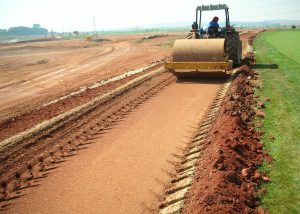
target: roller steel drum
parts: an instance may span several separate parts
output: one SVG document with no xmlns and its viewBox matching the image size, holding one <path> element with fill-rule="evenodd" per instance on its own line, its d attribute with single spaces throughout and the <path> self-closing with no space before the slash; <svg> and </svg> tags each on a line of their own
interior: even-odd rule
<svg viewBox="0 0 300 214">
<path fill-rule="evenodd" d="M 227 55 L 226 57 L 225 43 L 225 39 L 178 39 L 180 40 L 176 40 L 173 49 L 173 61 L 176 62 L 224 62 L 228 60 Z"/>
</svg>

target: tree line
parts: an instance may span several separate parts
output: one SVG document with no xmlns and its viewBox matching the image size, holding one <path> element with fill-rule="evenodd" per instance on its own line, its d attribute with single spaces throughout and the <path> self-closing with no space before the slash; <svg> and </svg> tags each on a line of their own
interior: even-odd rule
<svg viewBox="0 0 300 214">
<path fill-rule="evenodd" d="M 8 29 L 0 29 L 0 35 L 47 35 L 49 33 L 47 29 L 46 28 L 42 28 L 39 24 L 34 24 L 33 27 L 29 28 L 31 27 L 20 26 L 16 27 L 12 27 L 7 30 Z"/>
</svg>

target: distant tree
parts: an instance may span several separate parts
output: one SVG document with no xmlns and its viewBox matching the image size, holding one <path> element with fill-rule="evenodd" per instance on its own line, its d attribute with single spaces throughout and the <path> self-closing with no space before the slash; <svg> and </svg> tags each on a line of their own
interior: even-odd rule
<svg viewBox="0 0 300 214">
<path fill-rule="evenodd" d="M 79 31 L 73 31 L 73 34 L 77 37 L 79 35 Z"/>
<path fill-rule="evenodd" d="M 3 34 L 1 35 L 6 34 L 7 34 L 7 30 L 5 29 L 0 29 L 0 34 Z"/>
<path fill-rule="evenodd" d="M 291 28 L 294 29 L 297 27 L 294 25 L 292 25 Z"/>
<path fill-rule="evenodd" d="M 39 24 L 33 24 L 33 28 L 41 28 L 41 25 Z"/>
<path fill-rule="evenodd" d="M 19 27 L 12 27 L 8 29 L 8 34 L 13 35 L 30 35 L 30 28 L 22 26 L 17 26 Z"/>
<path fill-rule="evenodd" d="M 32 28 L 25 27 L 23 26 L 13 27 L 9 28 L 7 33 L 11 35 L 46 35 L 48 34 L 48 30 L 45 28 L 38 27 L 38 24 L 36 24 L 36 26 Z"/>
<path fill-rule="evenodd" d="M 50 31 L 50 35 L 53 39 L 55 37 L 55 33 L 54 30 L 52 30 Z"/>
</svg>

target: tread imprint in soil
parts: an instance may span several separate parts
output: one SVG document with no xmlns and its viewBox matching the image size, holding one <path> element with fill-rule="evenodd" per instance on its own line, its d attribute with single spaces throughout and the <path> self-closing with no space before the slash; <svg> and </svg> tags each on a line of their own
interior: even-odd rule
<svg viewBox="0 0 300 214">
<path fill-rule="evenodd" d="M 185 155 L 184 159 L 180 162 L 180 166 L 176 169 L 176 173 L 175 178 L 171 179 L 169 187 L 165 189 L 164 195 L 164 199 L 161 203 L 159 209 L 159 214 L 168 214 L 181 213 L 181 210 L 184 204 L 185 196 L 189 191 L 193 181 L 194 176 L 196 169 L 197 162 L 201 155 L 203 142 L 204 142 L 218 114 L 220 107 L 229 88 L 231 84 L 233 78 L 236 71 L 234 71 L 217 95 L 208 112 L 204 116 L 202 120 L 199 124 L 193 136 L 188 144 L 186 148 Z"/>
</svg>

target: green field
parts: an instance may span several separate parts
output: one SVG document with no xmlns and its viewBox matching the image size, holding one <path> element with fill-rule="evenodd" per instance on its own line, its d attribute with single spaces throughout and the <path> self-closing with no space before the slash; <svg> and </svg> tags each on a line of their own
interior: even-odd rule
<svg viewBox="0 0 300 214">
<path fill-rule="evenodd" d="M 263 98 L 268 98 L 271 100 L 266 104 L 265 117 L 263 121 L 262 131 L 264 132 L 263 141 L 265 145 L 265 150 L 275 159 L 271 165 L 265 163 L 261 170 L 268 171 L 273 183 L 263 185 L 268 191 L 262 198 L 262 206 L 270 211 L 270 213 L 300 213 L 300 30 L 284 30 L 261 33 L 255 40 L 254 47 L 255 46 L 257 63 L 256 68 L 261 75 L 261 81 L 262 85 L 260 89 L 257 93 Z M 274 136 L 275 140 L 270 139 Z"/>
</svg>

